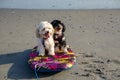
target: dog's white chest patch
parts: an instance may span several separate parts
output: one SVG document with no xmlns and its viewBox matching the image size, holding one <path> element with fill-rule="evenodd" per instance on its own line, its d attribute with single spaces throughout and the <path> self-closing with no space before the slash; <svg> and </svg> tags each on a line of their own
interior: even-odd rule
<svg viewBox="0 0 120 80">
<path fill-rule="evenodd" d="M 44 43 L 46 49 L 49 49 L 50 48 L 50 44 L 48 40 L 45 40 Z"/>
<path fill-rule="evenodd" d="M 50 49 L 52 44 L 51 45 L 52 41 L 49 39 L 47 40 L 45 40 L 44 43 L 46 49 Z"/>
</svg>

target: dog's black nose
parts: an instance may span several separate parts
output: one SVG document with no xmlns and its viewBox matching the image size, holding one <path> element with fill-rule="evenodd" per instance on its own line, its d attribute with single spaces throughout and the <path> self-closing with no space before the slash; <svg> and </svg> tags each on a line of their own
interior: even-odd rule
<svg viewBox="0 0 120 80">
<path fill-rule="evenodd" d="M 46 33 L 49 33 L 49 31 L 46 31 Z"/>
</svg>

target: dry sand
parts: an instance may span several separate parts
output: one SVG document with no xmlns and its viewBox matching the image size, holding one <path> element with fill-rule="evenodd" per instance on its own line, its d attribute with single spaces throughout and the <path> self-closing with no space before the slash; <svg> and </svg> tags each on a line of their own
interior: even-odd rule
<svg viewBox="0 0 120 80">
<path fill-rule="evenodd" d="M 120 80 L 120 10 L 14 10 L 0 9 L 0 80 L 36 80 L 36 75 L 35 77 L 34 71 L 32 71 L 27 63 L 29 53 L 34 46 L 36 46 L 35 27 L 40 21 L 46 20 L 50 22 L 55 19 L 59 19 L 64 22 L 67 28 L 65 35 L 66 33 L 67 42 L 72 48 L 76 54 L 77 58 L 77 61 L 73 68 L 72 68 L 68 70 L 57 73 L 51 74 L 53 73 L 39 73 L 39 76 L 40 80 Z"/>
</svg>

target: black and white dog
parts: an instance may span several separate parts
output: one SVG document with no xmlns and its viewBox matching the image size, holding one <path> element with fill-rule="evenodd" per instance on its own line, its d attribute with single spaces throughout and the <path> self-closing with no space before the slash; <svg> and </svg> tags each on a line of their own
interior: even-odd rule
<svg viewBox="0 0 120 80">
<path fill-rule="evenodd" d="M 53 20 L 51 23 L 54 29 L 54 35 L 53 36 L 55 44 L 55 52 L 61 51 L 68 52 L 67 50 L 68 46 L 67 47 L 64 33 L 66 29 L 65 25 L 59 20 Z"/>
</svg>

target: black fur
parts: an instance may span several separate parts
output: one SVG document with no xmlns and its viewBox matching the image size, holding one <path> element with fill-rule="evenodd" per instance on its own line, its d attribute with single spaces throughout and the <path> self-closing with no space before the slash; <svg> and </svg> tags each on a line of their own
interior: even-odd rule
<svg viewBox="0 0 120 80">
<path fill-rule="evenodd" d="M 57 34 L 54 34 L 54 41 L 58 41 L 56 42 L 55 43 L 55 48 L 57 45 L 57 48 L 58 46 L 61 51 L 61 47 L 65 47 L 66 46 L 66 42 L 64 38 L 63 40 L 64 36 L 64 35 L 63 33 L 60 37 L 59 35 L 56 39 Z"/>
<path fill-rule="evenodd" d="M 55 34 L 54 34 L 53 38 L 54 36 L 54 41 L 58 41 L 56 42 L 58 43 L 55 42 L 55 47 L 59 47 L 60 51 L 61 49 L 61 47 L 66 47 L 66 43 L 64 33 L 66 29 L 65 25 L 59 20 L 54 20 L 50 23 L 53 25 L 53 28 L 59 27 L 60 24 L 63 28 L 62 30 L 62 34 L 61 35 Z"/>
<path fill-rule="evenodd" d="M 59 27 L 59 24 L 63 26 L 63 28 L 62 32 L 65 32 L 66 28 L 64 24 L 59 20 L 54 20 L 50 23 L 53 25 L 53 28 L 58 27 Z"/>
</svg>

